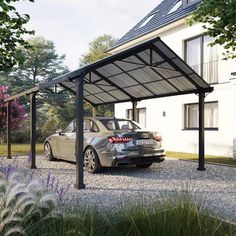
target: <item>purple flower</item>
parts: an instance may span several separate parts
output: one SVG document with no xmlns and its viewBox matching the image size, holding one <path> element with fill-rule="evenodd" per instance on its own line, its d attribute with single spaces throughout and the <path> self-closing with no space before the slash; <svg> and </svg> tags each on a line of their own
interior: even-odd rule
<svg viewBox="0 0 236 236">
<path fill-rule="evenodd" d="M 49 190 L 57 194 L 60 200 L 61 199 L 65 196 L 65 194 L 68 192 L 69 188 L 70 185 L 68 184 L 66 188 L 62 185 L 60 187 L 60 183 L 58 179 L 57 179 L 53 176 L 52 176 L 50 172 L 49 172 L 47 176 L 45 181 L 43 181 L 47 190 Z"/>
<path fill-rule="evenodd" d="M 9 164 L 9 165 L 4 168 L 4 174 L 6 179 L 8 180 L 10 175 L 12 174 L 15 169 L 15 167 L 14 166 Z"/>
</svg>

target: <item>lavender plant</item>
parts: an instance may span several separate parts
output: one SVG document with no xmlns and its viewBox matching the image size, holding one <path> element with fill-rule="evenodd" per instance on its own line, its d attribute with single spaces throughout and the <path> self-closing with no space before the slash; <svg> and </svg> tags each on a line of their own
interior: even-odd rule
<svg viewBox="0 0 236 236">
<path fill-rule="evenodd" d="M 69 189 L 70 185 L 68 183 L 65 187 L 65 185 L 60 185 L 60 184 L 59 180 L 54 177 L 56 176 L 51 176 L 53 175 L 49 172 L 45 180 L 43 181 L 44 185 L 48 191 L 49 191 L 53 192 L 57 194 L 60 200 L 62 200 L 66 195 Z"/>
</svg>

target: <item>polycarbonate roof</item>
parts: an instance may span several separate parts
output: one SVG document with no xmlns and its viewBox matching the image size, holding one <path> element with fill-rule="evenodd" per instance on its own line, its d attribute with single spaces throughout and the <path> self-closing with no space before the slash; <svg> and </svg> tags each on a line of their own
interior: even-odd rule
<svg viewBox="0 0 236 236">
<path fill-rule="evenodd" d="M 165 44 L 159 37 L 155 39 L 134 47 L 120 53 L 116 54 L 94 63 L 72 72 L 59 77 L 49 82 L 40 85 L 32 89 L 6 99 L 9 101 L 18 97 L 50 87 L 53 85 L 58 84 L 67 89 L 75 93 L 75 79 L 81 79 L 84 75 L 84 99 L 95 105 L 99 105 L 111 103 L 116 103 L 130 101 L 137 101 L 146 99 L 200 92 L 210 92 L 214 89 L 206 82 Z"/>
</svg>

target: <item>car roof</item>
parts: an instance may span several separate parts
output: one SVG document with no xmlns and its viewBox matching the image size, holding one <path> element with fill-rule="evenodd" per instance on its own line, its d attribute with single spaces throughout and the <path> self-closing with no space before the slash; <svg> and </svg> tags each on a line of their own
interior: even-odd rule
<svg viewBox="0 0 236 236">
<path fill-rule="evenodd" d="M 102 120 L 128 120 L 130 119 L 123 118 L 109 117 L 97 117 L 92 119 L 96 119 L 101 121 Z"/>
<path fill-rule="evenodd" d="M 123 118 L 109 117 L 84 117 L 84 119 L 88 119 L 99 120 L 128 120 L 130 119 Z"/>
<path fill-rule="evenodd" d="M 131 119 L 123 118 L 109 117 L 95 117 L 97 118 L 93 117 L 84 117 L 84 119 L 99 120 L 99 121 L 104 120 L 129 120 Z M 75 119 L 72 121 L 77 121 Z"/>
</svg>

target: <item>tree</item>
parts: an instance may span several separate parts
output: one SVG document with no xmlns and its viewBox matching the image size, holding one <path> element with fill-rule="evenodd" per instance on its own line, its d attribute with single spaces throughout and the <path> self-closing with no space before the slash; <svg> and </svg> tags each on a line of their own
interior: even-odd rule
<svg viewBox="0 0 236 236">
<path fill-rule="evenodd" d="M 58 76 L 68 72 L 68 68 L 64 64 L 65 55 L 57 55 L 55 48 L 54 43 L 45 39 L 41 37 L 35 37 L 28 40 L 27 42 L 30 46 L 29 48 L 19 47 L 20 54 L 23 59 L 23 63 L 13 68 L 12 71 L 4 75 L 0 79 L 4 84 L 9 86 L 11 94 L 15 94 L 31 88 L 43 82 L 52 80 Z M 45 91 L 39 93 L 39 103 L 43 99 L 48 101 L 49 103 L 53 103 L 57 104 L 64 101 L 68 95 L 63 94 L 57 95 L 45 90 Z"/>
<path fill-rule="evenodd" d="M 26 14 L 20 15 L 12 4 L 20 0 L 1 0 L 0 3 L 0 71 L 7 71 L 13 67 L 13 66 L 22 61 L 18 48 L 19 44 L 25 47 L 29 47 L 27 43 L 23 38 L 23 36 L 28 34 L 32 34 L 35 32 L 30 31 L 25 28 L 25 24 L 29 21 L 30 17 Z M 34 0 L 28 0 L 32 2 Z"/>
<path fill-rule="evenodd" d="M 25 110 L 23 106 L 17 100 L 12 102 L 11 103 L 11 126 L 13 130 L 19 128 L 21 128 L 26 117 L 25 116 Z M 2 133 L 4 132 L 6 127 L 7 113 L 7 106 L 5 102 L 4 104 L 4 100 L 9 97 L 8 92 L 8 87 L 6 86 L 0 86 L 0 133 Z"/>
<path fill-rule="evenodd" d="M 81 56 L 80 63 L 79 62 L 80 67 L 84 66 L 99 60 L 104 58 L 108 56 L 109 54 L 105 52 L 112 46 L 116 43 L 117 39 L 110 35 L 105 34 L 103 35 L 96 38 L 96 39 L 89 43 L 89 52 Z"/>
<path fill-rule="evenodd" d="M 236 0 L 204 0 L 199 6 L 197 10 L 193 13 L 191 17 L 187 22 L 191 25 L 195 22 L 199 22 L 204 23 L 203 28 L 206 29 L 205 34 L 215 38 L 213 42 L 210 45 L 212 46 L 218 44 L 223 46 L 226 51 L 223 55 L 226 60 L 230 58 L 236 58 Z"/>
<path fill-rule="evenodd" d="M 89 43 L 89 51 L 88 53 L 83 55 L 79 61 L 80 63 L 79 62 L 80 67 L 82 67 L 89 64 L 104 58 L 108 56 L 109 54 L 105 52 L 110 48 L 110 47 L 116 43 L 117 39 L 110 35 L 105 34 L 103 35 L 96 38 L 96 39 Z M 97 108 L 97 115 L 102 116 L 112 116 L 114 113 L 114 106 L 112 105 L 102 105 Z M 85 110 L 85 114 L 88 116 L 92 116 L 92 107 L 89 103 L 85 102 L 84 106 Z"/>
<path fill-rule="evenodd" d="M 67 67 L 62 63 L 64 63 L 65 55 L 58 55 L 56 52 L 55 47 L 53 42 L 45 39 L 42 37 L 35 37 L 28 40 L 27 42 L 30 47 L 28 48 L 20 47 L 19 49 L 20 55 L 24 62 L 20 65 L 13 69 L 13 71 L 9 74 L 17 80 L 20 80 L 25 86 L 25 84 L 30 87 L 37 85 L 41 82 L 49 81 L 60 75 L 65 73 L 69 71 Z"/>
<path fill-rule="evenodd" d="M 53 42 L 47 40 L 41 37 L 35 37 L 28 40 L 27 43 L 31 46 L 28 48 L 20 47 L 19 49 L 21 57 L 25 60 L 23 63 L 14 67 L 10 72 L 3 74 L 0 78 L 0 84 L 3 84 L 9 86 L 9 90 L 11 94 L 15 94 L 31 88 L 37 85 L 46 81 L 50 81 L 60 75 L 65 73 L 69 71 L 67 67 L 64 64 L 65 55 L 57 55 Z M 37 124 L 39 133 L 42 127 L 48 127 L 53 126 L 47 123 L 54 122 L 56 127 L 58 120 L 54 120 L 55 116 L 51 116 L 52 112 L 49 110 L 59 110 L 56 112 L 63 110 L 63 108 L 67 107 L 67 103 L 71 100 L 71 96 L 68 91 L 63 92 L 58 89 L 61 93 L 54 93 L 56 88 L 50 88 L 51 91 L 45 90 L 38 92 L 37 97 L 37 107 L 40 108 L 46 103 L 48 104 L 45 109 L 37 109 L 38 113 L 38 119 Z M 29 107 L 29 98 L 25 97 L 22 97 L 21 100 L 28 113 Z M 15 132 L 16 134 L 13 138 L 20 135 L 21 130 Z M 27 133 L 27 126 L 20 130 L 25 129 L 24 132 Z M 65 123 L 62 119 L 60 122 L 63 124 Z M 71 119 L 75 118 L 71 114 Z M 19 139 L 18 142 L 22 142 Z"/>
</svg>

